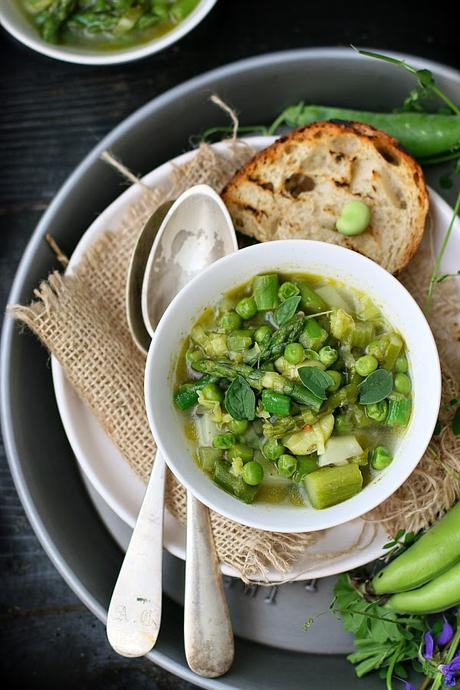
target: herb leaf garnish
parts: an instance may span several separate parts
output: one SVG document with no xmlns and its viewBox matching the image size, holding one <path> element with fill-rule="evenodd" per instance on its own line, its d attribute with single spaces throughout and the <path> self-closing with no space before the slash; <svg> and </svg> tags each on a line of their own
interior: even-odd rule
<svg viewBox="0 0 460 690">
<path fill-rule="evenodd" d="M 238 375 L 229 386 L 226 392 L 224 401 L 226 409 L 233 418 L 237 420 L 247 420 L 251 421 L 255 419 L 255 394 L 247 382 L 242 376 Z"/>
<path fill-rule="evenodd" d="M 366 377 L 358 386 L 360 394 L 359 403 L 366 405 L 379 402 L 385 399 L 392 392 L 393 386 L 393 378 L 392 373 L 384 369 L 377 369 Z"/>
<path fill-rule="evenodd" d="M 326 391 L 334 382 L 330 375 L 316 366 L 305 366 L 298 369 L 298 373 L 301 380 L 305 387 L 312 393 L 322 400 L 326 400 Z"/>
<path fill-rule="evenodd" d="M 285 300 L 276 310 L 275 315 L 276 323 L 280 326 L 284 324 L 291 319 L 294 315 L 301 300 L 301 295 L 295 295 Z"/>
</svg>

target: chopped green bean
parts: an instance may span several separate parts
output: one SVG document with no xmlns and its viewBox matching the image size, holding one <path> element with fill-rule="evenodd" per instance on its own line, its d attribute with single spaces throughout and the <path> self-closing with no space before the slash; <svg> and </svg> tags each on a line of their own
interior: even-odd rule
<svg viewBox="0 0 460 690">
<path fill-rule="evenodd" d="M 274 310 L 278 305 L 278 291 L 279 283 L 277 274 L 268 274 L 264 275 L 256 276 L 254 280 L 254 299 L 258 310 L 261 311 Z"/>
<path fill-rule="evenodd" d="M 236 313 L 244 320 L 248 320 L 255 316 L 257 312 L 257 308 L 256 303 L 254 297 L 250 296 L 242 299 L 238 302 L 235 308 Z"/>
<path fill-rule="evenodd" d="M 293 296 L 300 294 L 300 290 L 298 286 L 293 283 L 293 282 L 283 282 L 278 291 L 278 296 L 281 301 L 288 299 Z"/>
</svg>

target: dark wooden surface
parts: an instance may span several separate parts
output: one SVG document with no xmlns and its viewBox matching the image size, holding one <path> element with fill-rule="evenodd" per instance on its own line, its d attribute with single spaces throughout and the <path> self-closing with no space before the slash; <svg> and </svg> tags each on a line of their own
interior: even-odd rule
<svg viewBox="0 0 460 690">
<path fill-rule="evenodd" d="M 38 219 L 70 172 L 106 133 L 134 110 L 167 89 L 199 73 L 234 60 L 271 51 L 302 47 L 355 44 L 411 53 L 459 67 L 458 28 L 452 16 L 452 2 L 343 2 L 331 1 L 324 3 L 221 0 L 204 22 L 178 44 L 141 62 L 107 68 L 85 67 L 57 62 L 29 51 L 0 29 L 0 302 L 2 313 L 16 267 Z M 110 651 L 102 624 L 83 606 L 60 577 L 39 544 L 23 512 L 8 470 L 4 449 L 0 441 L 0 542 L 0 637 L 1 673 L 29 688 L 48 688 L 120 690 L 128 687 L 132 690 L 191 690 L 191 685 L 142 660 L 128 662 Z"/>
</svg>

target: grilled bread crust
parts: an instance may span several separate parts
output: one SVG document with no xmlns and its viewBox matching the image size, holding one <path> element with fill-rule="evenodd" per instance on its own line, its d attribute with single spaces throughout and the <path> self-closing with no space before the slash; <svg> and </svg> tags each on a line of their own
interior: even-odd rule
<svg viewBox="0 0 460 690">
<path fill-rule="evenodd" d="M 422 239 L 429 202 L 423 173 L 419 165 L 395 138 L 373 127 L 359 122 L 339 121 L 320 121 L 293 131 L 260 152 L 235 174 L 221 194 L 238 231 L 262 241 L 281 239 L 312 239 L 338 244 L 358 252 L 374 260 L 392 273 L 400 271 L 410 261 Z M 360 236 L 344 236 L 335 229 L 335 223 L 346 203 L 357 198 L 371 207 L 371 223 Z"/>
</svg>

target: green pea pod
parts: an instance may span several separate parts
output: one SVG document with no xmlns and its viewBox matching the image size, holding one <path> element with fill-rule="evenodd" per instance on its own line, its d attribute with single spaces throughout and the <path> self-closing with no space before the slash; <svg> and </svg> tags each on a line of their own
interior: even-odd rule
<svg viewBox="0 0 460 690">
<path fill-rule="evenodd" d="M 458 502 L 448 513 L 428 531 L 412 546 L 377 574 L 372 581 L 373 589 L 376 594 L 394 593 L 403 592 L 417 588 L 444 573 L 460 560 L 460 502 Z"/>
<path fill-rule="evenodd" d="M 441 612 L 460 604 L 460 561 L 451 568 L 420 588 L 406 592 L 401 592 L 393 595 L 387 602 L 386 607 L 401 613 L 416 614 L 424 615 Z"/>
<path fill-rule="evenodd" d="M 283 120 L 288 126 L 295 127 L 306 125 L 321 120 L 347 120 L 363 122 L 383 130 L 398 139 L 413 156 L 420 159 L 428 159 L 460 148 L 460 116 L 447 114 L 433 114 L 413 112 L 389 113 L 365 112 L 333 107 L 327 107 L 300 104 L 285 110 L 283 119 L 277 118 L 278 126 Z"/>
</svg>

